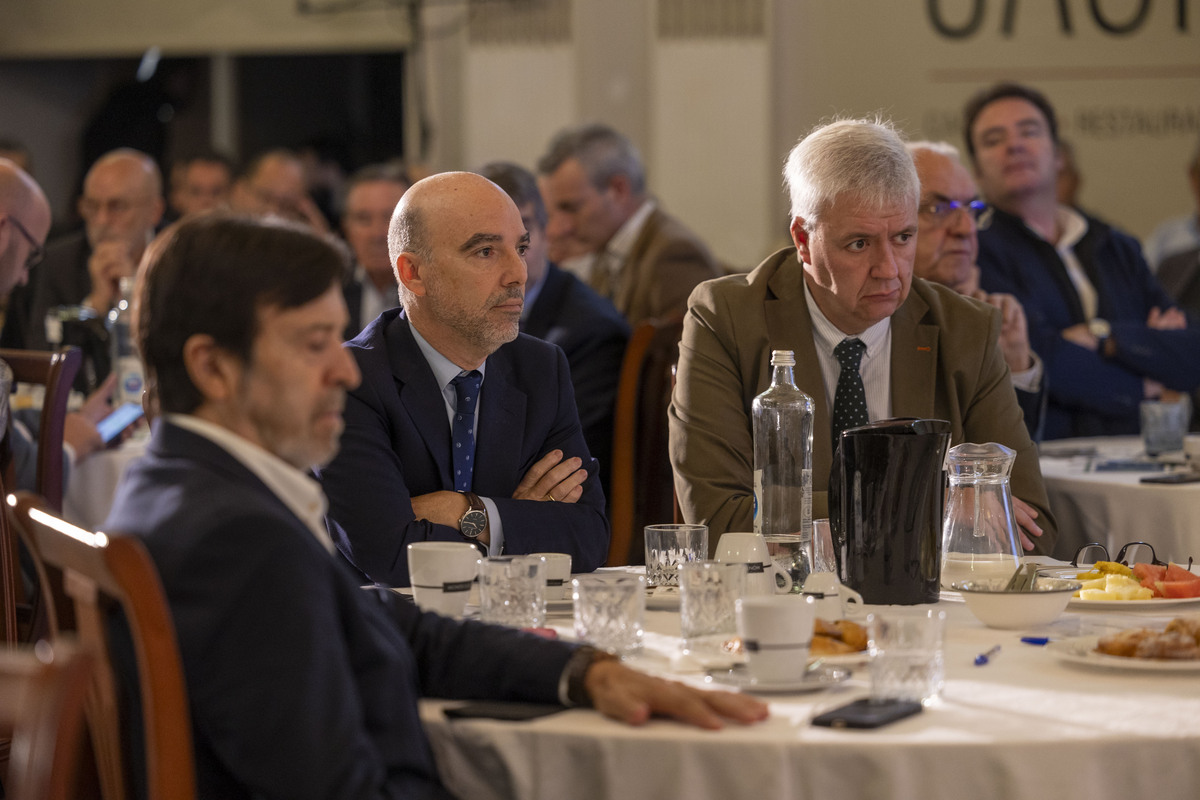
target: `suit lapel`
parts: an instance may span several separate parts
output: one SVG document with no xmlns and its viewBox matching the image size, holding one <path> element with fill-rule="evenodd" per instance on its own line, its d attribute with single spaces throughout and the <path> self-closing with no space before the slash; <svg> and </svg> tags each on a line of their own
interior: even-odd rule
<svg viewBox="0 0 1200 800">
<path fill-rule="evenodd" d="M 421 437 L 431 457 L 437 465 L 442 485 L 452 489 L 450 454 L 450 430 L 445 401 L 426 359 L 420 350 L 411 332 L 407 318 L 402 313 L 388 324 L 385 336 L 391 371 L 403 410 L 412 420 L 413 428 Z"/>
<path fill-rule="evenodd" d="M 911 288 L 908 298 L 892 316 L 891 391 L 892 416 L 897 417 L 930 418 L 935 416 L 934 399 L 936 392 L 929 390 L 937 382 L 936 368 L 938 356 L 939 329 L 937 325 L 920 323 L 928 310 L 927 304 Z"/>
<path fill-rule="evenodd" d="M 551 326 L 555 312 L 559 310 L 567 282 L 566 274 L 551 263 L 548 268 L 543 284 L 526 318 L 521 324 L 521 331 L 538 338 L 544 338 Z"/>
<path fill-rule="evenodd" d="M 486 495 L 508 496 L 527 465 L 521 463 L 528 397 L 515 383 L 508 347 L 504 346 L 488 358 L 478 409 L 479 417 L 473 485 L 476 492 Z"/>
</svg>

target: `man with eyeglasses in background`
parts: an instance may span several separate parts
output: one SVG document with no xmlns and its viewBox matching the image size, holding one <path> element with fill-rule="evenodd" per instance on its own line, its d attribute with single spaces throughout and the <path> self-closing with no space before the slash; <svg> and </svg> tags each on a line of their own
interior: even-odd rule
<svg viewBox="0 0 1200 800">
<path fill-rule="evenodd" d="M 40 186 L 13 162 L 0 157 L 0 300 L 8 298 L 13 289 L 26 283 L 31 269 L 41 261 L 46 251 L 43 244 L 52 224 L 50 206 Z M 10 436 L 4 437 L 8 426 L 8 400 L 13 378 L 9 365 L 0 360 L 0 435 L 3 460 L 11 458 L 15 482 L 8 489 L 34 489 L 37 454 L 36 438 L 29 429 L 14 418 Z M 68 414 L 64 425 L 65 463 L 68 467 L 104 445 L 95 425 L 108 409 L 108 399 L 113 387 L 109 382 L 104 390 L 93 395 L 77 413 Z"/>
<path fill-rule="evenodd" d="M 1175 305 L 1148 269 L 1136 239 L 1096 219 L 1057 202 L 1058 130 L 1054 109 L 1040 91 L 1005 82 L 984 90 L 969 100 L 964 113 L 964 134 L 979 186 L 994 210 L 979 234 L 980 283 L 985 290 L 1012 293 L 1024 306 L 1029 323 L 1030 343 L 1045 363 L 1048 394 L 1043 433 L 1046 439 L 1139 433 L 1141 402 L 1146 399 L 1173 399 L 1200 386 L 1200 327 Z"/>
<path fill-rule="evenodd" d="M 1040 422 L 1045 398 L 1042 361 L 1030 348 L 1027 323 L 1022 305 L 1011 294 L 990 294 L 979 288 L 977 223 L 989 207 L 980 198 L 970 174 L 960 162 L 958 150 L 946 142 L 921 141 L 908 143 L 921 185 L 921 197 L 918 212 L 918 233 L 913 270 L 915 276 L 941 284 L 998 308 L 1003 316 L 999 342 L 1031 437 L 1038 442 Z"/>
<path fill-rule="evenodd" d="M 101 320 L 120 299 L 119 280 L 132 275 L 163 214 L 162 180 L 158 166 L 148 155 L 125 147 L 105 154 L 88 170 L 78 206 L 85 230 L 59 238 L 46 249 L 44 261 L 31 276 L 27 289 L 14 293 L 0 338 L 0 346 L 21 349 L 51 349 L 46 328 L 46 312 L 60 306 L 85 306 Z"/>
</svg>

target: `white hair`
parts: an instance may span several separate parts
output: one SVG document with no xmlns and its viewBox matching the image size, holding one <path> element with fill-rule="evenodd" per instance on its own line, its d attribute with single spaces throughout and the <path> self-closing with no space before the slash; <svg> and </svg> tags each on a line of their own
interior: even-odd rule
<svg viewBox="0 0 1200 800">
<path fill-rule="evenodd" d="M 919 182 L 912 158 L 895 128 L 885 120 L 850 119 L 836 121 L 816 128 L 802 139 L 790 152 L 786 160 L 783 175 L 790 195 L 792 216 L 803 219 L 805 229 L 811 231 L 825 213 L 839 197 L 850 196 L 865 204 L 879 208 L 896 203 L 909 203 L 915 208 L 919 201 Z"/>
</svg>

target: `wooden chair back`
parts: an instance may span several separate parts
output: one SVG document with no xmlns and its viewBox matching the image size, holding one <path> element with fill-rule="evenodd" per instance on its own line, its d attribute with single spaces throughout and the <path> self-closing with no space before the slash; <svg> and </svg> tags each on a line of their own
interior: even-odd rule
<svg viewBox="0 0 1200 800">
<path fill-rule="evenodd" d="M 678 520 L 668 448 L 668 410 L 678 356 L 678 345 L 682 332 L 682 320 L 659 321 L 645 321 L 635 327 L 628 343 L 618 384 L 614 415 L 614 436 L 612 461 L 609 566 L 644 563 L 644 525 Z"/>
<path fill-rule="evenodd" d="M 11 753 L 4 779 L 6 797 L 16 800 L 66 800 L 77 797 L 77 779 L 85 748 L 86 733 L 85 704 L 91 676 L 91 657 L 65 641 L 53 647 L 45 641 L 34 647 L 0 650 L 0 726 L 12 738 Z"/>
<path fill-rule="evenodd" d="M 0 349 L 0 358 L 10 366 L 15 381 L 45 386 L 45 392 L 40 422 L 35 490 L 55 511 L 61 511 L 63 504 L 64 482 L 62 445 L 68 398 L 75 377 L 82 363 L 82 353 L 78 348 L 71 347 L 53 351 L 37 351 Z M 9 476 L 8 487 L 15 488 L 14 480 Z"/>
<path fill-rule="evenodd" d="M 191 800 L 196 794 L 190 718 L 183 669 L 171 613 L 155 567 L 142 542 L 135 537 L 90 532 L 72 525 L 47 512 L 35 496 L 21 492 L 7 498 L 37 564 L 53 640 L 69 631 L 77 636 L 82 647 L 96 658 L 88 701 L 88 719 L 102 795 L 106 800 L 135 796 L 132 788 L 143 778 L 148 800 Z M 125 755 L 129 743 L 138 739 L 131 728 L 122 729 L 120 694 L 122 686 L 129 685 L 130 654 L 121 652 L 122 642 L 114 637 L 114 616 L 117 611 L 131 639 L 144 746 L 144 777 Z"/>
</svg>

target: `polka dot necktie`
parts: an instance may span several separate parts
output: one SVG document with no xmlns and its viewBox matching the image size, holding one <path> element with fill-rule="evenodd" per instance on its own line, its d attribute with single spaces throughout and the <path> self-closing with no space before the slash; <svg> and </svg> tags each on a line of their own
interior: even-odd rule
<svg viewBox="0 0 1200 800">
<path fill-rule="evenodd" d="M 474 427 L 475 412 L 481 385 L 482 377 L 480 371 L 474 370 L 460 374 L 451 381 L 456 391 L 456 407 L 452 431 L 452 448 L 455 491 L 465 492 L 472 490 L 473 458 L 475 450 Z"/>
<path fill-rule="evenodd" d="M 869 420 L 864 387 L 859 370 L 862 356 L 866 348 L 865 344 L 857 338 L 846 338 L 834 348 L 834 355 L 840 366 L 840 372 L 835 394 L 832 421 L 833 446 L 836 450 L 842 432 L 847 429 L 867 424 Z"/>
</svg>

